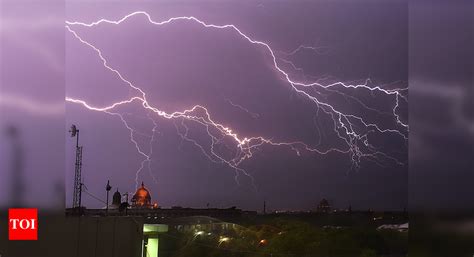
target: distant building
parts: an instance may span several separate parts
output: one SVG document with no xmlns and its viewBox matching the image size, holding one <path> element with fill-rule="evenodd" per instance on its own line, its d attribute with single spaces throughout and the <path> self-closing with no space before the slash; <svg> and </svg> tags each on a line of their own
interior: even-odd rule
<svg viewBox="0 0 474 257">
<path fill-rule="evenodd" d="M 331 211 L 331 207 L 328 201 L 328 200 L 323 198 L 318 205 L 316 209 L 317 212 L 328 213 Z"/>
<path fill-rule="evenodd" d="M 214 233 L 223 233 L 236 230 L 242 227 L 234 223 L 228 222 L 215 218 L 208 216 L 184 216 L 179 218 L 170 219 L 166 224 L 169 226 L 170 230 L 175 230 L 181 232 L 197 232 L 202 231 Z"/>
</svg>

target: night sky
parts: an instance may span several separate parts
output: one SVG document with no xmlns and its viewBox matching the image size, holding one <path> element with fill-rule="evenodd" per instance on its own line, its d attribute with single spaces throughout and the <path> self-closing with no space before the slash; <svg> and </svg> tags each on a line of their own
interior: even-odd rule
<svg viewBox="0 0 474 257">
<path fill-rule="evenodd" d="M 235 25 L 253 39 L 265 42 L 273 49 L 279 66 L 295 81 L 306 83 L 317 81 L 324 86 L 340 80 L 347 84 L 362 83 L 370 77 L 369 87 L 402 88 L 409 86 L 410 104 L 403 102 L 396 111 L 405 124 L 409 110 L 409 142 L 391 134 L 370 133 L 370 143 L 405 164 L 399 165 L 385 158 L 379 158 L 379 165 L 369 158 L 361 158 L 354 167 L 350 154 L 332 153 L 325 155 L 304 151 L 301 144 L 295 147 L 262 145 L 252 149 L 252 158 L 244 160 L 239 166 L 254 177 L 255 190 L 249 178 L 241 174 L 236 185 L 235 170 L 226 164 L 209 162 L 204 153 L 209 153 L 209 140 L 202 128 L 192 122 L 154 117 L 157 124 L 151 166 L 156 182 L 151 178 L 147 164 L 136 181 L 144 180 L 154 199 L 163 207 L 176 205 L 200 207 L 206 206 L 225 207 L 235 205 L 242 208 L 261 210 L 265 198 L 269 209 L 311 209 L 323 196 L 337 207 L 344 208 L 351 204 L 354 209 L 401 209 L 408 204 L 410 210 L 441 209 L 472 209 L 473 181 L 473 53 L 473 2 L 468 0 L 454 1 L 417 0 L 413 1 L 343 1 L 226 3 L 205 2 L 93 1 L 66 1 L 59 0 L 31 1 L 5 0 L 0 3 L 0 207 L 27 206 L 63 211 L 64 206 L 71 206 L 74 159 L 74 141 L 67 133 L 72 122 L 81 128 L 81 143 L 84 147 L 84 180 L 87 190 L 103 200 L 106 180 L 122 192 L 135 190 L 135 174 L 144 158 L 137 153 L 119 117 L 88 110 L 83 106 L 64 101 L 65 96 L 78 98 L 101 107 L 138 95 L 102 65 L 96 53 L 76 39 L 65 27 L 64 20 L 92 22 L 102 18 L 119 19 L 136 10 L 147 11 L 155 21 L 164 21 L 170 17 L 193 15 L 207 23 Z M 197 104 L 205 105 L 214 120 L 231 128 L 240 137 L 264 136 L 277 142 L 299 140 L 318 150 L 348 147 L 334 133 L 333 120 L 305 96 L 296 92 L 275 69 L 269 52 L 260 46 L 251 44 L 231 30 L 202 29 L 197 23 L 182 21 L 164 26 L 152 26 L 139 14 L 118 26 L 104 24 L 90 28 L 74 26 L 76 33 L 101 49 L 108 61 L 134 83 L 146 91 L 153 106 L 166 111 L 182 110 Z M 344 113 L 354 113 L 385 128 L 398 128 L 392 115 L 379 115 L 393 110 L 394 98 L 365 91 L 333 87 L 331 92 L 319 87 L 310 87 L 305 91 Z M 153 126 L 148 113 L 137 105 L 117 109 L 137 131 L 135 137 L 148 154 L 150 132 Z M 229 161 L 235 156 L 236 142 L 226 138 L 217 151 Z M 102 203 L 84 193 L 83 202 L 89 207 L 103 207 Z M 205 151 L 178 136 L 186 130 L 184 124 L 189 128 L 188 136 L 200 143 Z M 316 47 L 316 51 L 306 48 L 294 52 L 300 45 Z M 361 106 L 357 99 L 378 113 Z"/>
<path fill-rule="evenodd" d="M 11 171 L 2 175 L 1 186 L 14 194 L 21 191 L 23 199 L 30 205 L 59 206 L 66 188 L 66 204 L 70 206 L 74 164 L 74 139 L 59 136 L 73 123 L 79 126 L 84 153 L 83 177 L 87 190 L 103 200 L 106 181 L 110 179 L 114 190 L 133 192 L 137 183 L 144 181 L 160 206 L 227 207 L 235 205 L 245 209 L 261 209 L 264 198 L 271 210 L 313 208 L 321 198 L 326 198 L 337 207 L 401 209 L 407 206 L 407 130 L 398 124 L 392 112 L 396 96 L 363 89 L 348 89 L 339 85 L 326 89 L 321 87 L 339 81 L 353 85 L 366 83 L 370 87 L 380 86 L 387 90 L 407 87 L 407 4 L 400 2 L 351 4 L 347 2 L 280 3 L 163 3 L 119 4 L 108 2 L 97 4 L 51 1 L 28 9 L 21 3 L 2 4 L 2 42 L 1 91 L 2 122 L 1 171 Z M 232 167 L 215 157 L 234 161 L 244 156 L 231 137 L 225 137 L 213 127 L 208 131 L 217 140 L 211 153 L 211 140 L 202 124 L 180 118 L 169 120 L 146 111 L 137 102 L 115 109 L 135 131 L 134 138 L 143 152 L 149 153 L 152 128 L 156 125 L 151 157 L 136 178 L 136 172 L 144 159 L 130 140 L 130 133 L 118 116 L 88 110 L 81 105 L 67 102 L 64 109 L 63 96 L 84 100 L 93 105 L 102 107 L 137 95 L 137 91 L 131 89 L 113 73 L 106 69 L 96 53 L 63 28 L 64 7 L 67 21 L 93 22 L 101 18 L 118 19 L 137 10 L 147 11 L 156 22 L 179 16 L 193 16 L 209 24 L 233 24 L 252 39 L 267 43 L 273 49 L 279 67 L 294 81 L 303 83 L 320 82 L 318 86 L 293 88 L 275 68 L 269 50 L 259 45 L 251 44 L 231 29 L 209 29 L 191 21 L 178 21 L 162 26 L 151 25 L 143 15 L 137 15 L 118 25 L 103 24 L 91 28 L 70 25 L 77 34 L 100 49 L 110 65 L 120 71 L 124 77 L 145 91 L 150 104 L 168 113 L 187 109 L 197 104 L 205 107 L 213 121 L 231 129 L 241 138 L 261 137 L 283 145 L 277 146 L 253 140 L 244 160 Z M 355 140 L 339 128 L 342 138 L 335 133 L 333 117 L 327 106 L 316 105 L 305 93 L 343 113 L 357 116 L 384 129 L 397 129 L 403 134 L 375 132 L 351 118 L 354 132 L 366 135 L 371 147 L 364 146 L 365 138 Z M 361 149 L 355 154 L 368 154 L 378 151 L 377 158 L 337 152 L 318 154 L 304 149 L 348 151 L 346 139 Z M 402 122 L 407 123 L 407 103 L 402 99 L 396 111 Z M 100 207 L 104 204 L 84 193 L 83 202 L 87 207 Z M 198 109 L 193 115 L 204 117 L 203 109 Z M 0 201 L 8 200 L 9 193 L 0 195 Z M 300 45 L 316 47 L 316 51 L 306 48 Z M 10 134 L 12 126 L 18 131 Z"/>
<path fill-rule="evenodd" d="M 265 199 L 270 210 L 290 210 L 313 209 L 322 198 L 326 198 L 338 208 L 369 209 L 404 209 L 407 205 L 407 178 L 408 174 L 406 128 L 398 124 L 392 110 L 395 105 L 395 96 L 361 88 L 355 89 L 338 86 L 328 89 L 316 86 L 303 91 L 341 112 L 355 115 L 384 129 L 395 129 L 403 133 L 380 133 L 353 120 L 356 133 L 366 134 L 373 150 L 363 146 L 364 139 L 358 141 L 363 153 L 379 151 L 387 155 L 357 159 L 350 153 L 331 152 L 323 154 L 304 150 L 301 144 L 280 146 L 260 144 L 251 150 L 252 156 L 233 167 L 212 156 L 211 141 L 206 129 L 219 140 L 212 149 L 225 160 L 231 160 L 238 153 L 235 141 L 200 123 L 181 118 L 167 119 L 145 110 L 137 101 L 114 108 L 134 131 L 134 139 L 141 150 L 151 157 L 136 178 L 136 173 L 144 159 L 130 139 L 130 130 L 125 127 L 119 116 L 90 110 L 78 103 L 66 103 L 66 125 L 75 124 L 79 127 L 84 148 L 83 175 L 87 191 L 104 200 L 107 180 L 122 193 L 135 191 L 136 182 L 144 181 L 152 194 L 152 200 L 161 206 L 220 207 L 237 206 L 244 209 L 260 210 Z M 264 47 L 250 43 L 232 29 L 205 28 L 196 22 L 182 20 L 159 26 L 151 24 L 144 15 L 135 15 L 118 25 L 104 23 L 93 27 L 69 25 L 77 35 L 100 50 L 108 65 L 119 71 L 123 77 L 145 92 L 149 104 L 168 113 L 189 109 L 197 104 L 205 107 L 213 121 L 230 128 L 242 138 L 262 136 L 275 142 L 303 142 L 310 148 L 325 151 L 335 148 L 347 151 L 348 145 L 335 132 L 332 116 L 301 93 L 297 93 L 275 68 L 269 51 Z M 146 11 L 154 21 L 163 21 L 175 16 L 192 16 L 209 24 L 221 25 L 232 24 L 252 39 L 266 42 L 275 53 L 279 67 L 287 73 L 292 81 L 328 85 L 340 81 L 350 85 L 366 84 L 371 87 L 380 86 L 387 90 L 407 87 L 407 4 L 394 2 L 381 4 L 370 2 L 363 4 L 317 2 L 291 3 L 287 2 L 265 3 L 258 4 L 177 3 L 130 5 L 99 4 L 95 7 L 71 3 L 66 6 L 66 20 L 89 23 L 103 18 L 117 20 L 134 11 Z M 84 100 L 91 106 L 103 107 L 140 95 L 104 66 L 96 51 L 81 42 L 66 29 L 66 97 Z M 67 137 L 66 142 L 66 204 L 71 205 L 75 139 Z M 402 122 L 407 122 L 407 102 L 401 99 L 397 112 Z M 102 203 L 85 193 L 82 202 L 88 207 L 102 207 Z M 301 45 L 314 47 L 318 49 L 301 48 L 292 54 Z M 194 114 L 204 118 L 203 110 L 198 110 Z M 150 143 L 154 127 L 156 123 L 154 140 Z"/>
</svg>

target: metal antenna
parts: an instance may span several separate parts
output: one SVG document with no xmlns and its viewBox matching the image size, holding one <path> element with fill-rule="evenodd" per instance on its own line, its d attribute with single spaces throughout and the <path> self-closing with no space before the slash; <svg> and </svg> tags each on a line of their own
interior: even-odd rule
<svg viewBox="0 0 474 257">
<path fill-rule="evenodd" d="M 74 125 L 72 125 L 70 130 L 68 131 L 71 133 L 71 137 L 76 137 L 76 159 L 75 166 L 74 187 L 73 201 L 72 208 L 81 207 L 81 202 L 82 184 L 81 180 L 82 158 L 82 146 L 79 146 L 79 129 Z"/>
</svg>

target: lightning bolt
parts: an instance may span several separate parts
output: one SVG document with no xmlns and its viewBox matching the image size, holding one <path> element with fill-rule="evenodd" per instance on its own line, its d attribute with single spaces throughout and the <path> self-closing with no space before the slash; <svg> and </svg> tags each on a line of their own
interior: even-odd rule
<svg viewBox="0 0 474 257">
<path fill-rule="evenodd" d="M 127 122 L 119 112 L 114 111 L 117 107 L 134 103 L 138 103 L 146 110 L 161 118 L 173 120 L 177 133 L 182 139 L 195 145 L 212 162 L 224 164 L 236 171 L 235 180 L 239 184 L 239 174 L 243 174 L 251 179 L 254 186 L 254 179 L 247 171 L 239 167 L 242 162 L 251 158 L 257 149 L 262 145 L 281 146 L 287 147 L 292 150 L 298 155 L 303 151 L 320 154 L 338 153 L 348 154 L 354 168 L 358 168 L 362 158 L 382 166 L 385 160 L 389 160 L 401 165 L 405 165 L 400 161 L 379 150 L 369 142 L 368 133 L 375 133 L 395 135 L 407 141 L 408 125 L 403 122 L 398 112 L 401 102 L 409 102 L 405 94 L 407 88 L 386 89 L 382 86 L 370 86 L 367 82 L 363 84 L 348 84 L 339 82 L 323 85 L 317 81 L 308 83 L 294 80 L 290 78 L 290 74 L 281 67 L 277 60 L 285 60 L 277 57 L 276 52 L 267 43 L 252 38 L 243 32 L 236 26 L 232 24 L 221 25 L 209 24 L 193 16 L 185 16 L 173 17 L 163 21 L 154 21 L 147 12 L 139 11 L 128 14 L 118 20 L 101 19 L 90 23 L 66 21 L 66 29 L 80 42 L 95 51 L 105 68 L 116 75 L 123 83 L 135 91 L 139 95 L 102 107 L 92 106 L 84 100 L 66 96 L 66 101 L 81 105 L 89 110 L 101 112 L 118 117 L 130 133 L 130 139 L 143 159 L 139 168 L 136 173 L 136 180 L 137 184 L 139 175 L 147 162 L 150 171 L 152 148 L 157 123 L 152 119 L 154 125 L 149 145 L 150 149 L 147 153 L 134 138 L 136 132 Z M 118 25 L 130 18 L 142 14 L 152 25 L 163 26 L 178 21 L 194 22 L 206 29 L 214 29 L 236 33 L 249 43 L 264 48 L 272 59 L 273 67 L 286 81 L 294 92 L 311 101 L 317 109 L 332 118 L 334 134 L 347 146 L 343 148 L 318 149 L 300 141 L 290 142 L 275 141 L 264 136 L 245 137 L 211 118 L 210 112 L 203 105 L 196 105 L 188 109 L 169 113 L 159 109 L 150 104 L 144 91 L 125 78 L 118 70 L 111 66 L 98 48 L 81 37 L 72 27 L 79 26 L 91 28 L 100 24 Z M 386 128 L 372 122 L 367 121 L 355 114 L 342 112 L 321 97 L 321 90 L 331 93 L 336 93 L 353 100 L 369 110 L 380 112 L 380 111 L 365 104 L 354 96 L 341 92 L 340 89 L 353 90 L 362 90 L 373 94 L 374 92 L 388 96 L 393 97 L 394 101 L 391 115 L 399 128 Z M 208 148 L 190 136 L 188 123 L 198 124 L 205 130 L 210 141 Z M 233 142 L 233 146 L 227 148 L 236 150 L 233 158 L 226 157 L 218 150 L 216 146 L 226 145 L 229 139 Z M 321 49 L 305 46 L 301 46 L 286 55 L 291 55 L 302 50 L 318 51 Z M 259 118 L 256 114 L 250 112 L 244 107 L 227 100 L 231 105 L 247 112 L 254 117 Z M 357 128 L 361 126 L 365 128 L 365 132 L 357 132 Z M 311 90 L 317 92 L 314 96 L 307 91 Z M 292 67 L 297 68 L 292 62 Z"/>
<path fill-rule="evenodd" d="M 231 100 L 227 98 L 225 100 L 231 105 L 234 107 L 235 107 L 245 112 L 250 115 L 253 119 L 255 119 L 259 118 L 260 115 L 256 113 L 252 112 L 246 108 L 241 105 L 235 103 Z"/>
<path fill-rule="evenodd" d="M 295 49 L 289 52 L 279 51 L 278 52 L 286 56 L 292 56 L 298 53 L 298 52 L 306 50 L 307 51 L 313 52 L 318 55 L 320 55 L 327 54 L 331 49 L 331 48 L 323 46 L 317 46 L 303 45 L 304 44 L 300 45 Z"/>
</svg>

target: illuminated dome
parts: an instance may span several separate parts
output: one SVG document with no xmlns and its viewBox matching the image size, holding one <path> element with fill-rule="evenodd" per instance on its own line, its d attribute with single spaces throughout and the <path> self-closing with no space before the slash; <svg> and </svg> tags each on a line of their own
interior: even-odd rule
<svg viewBox="0 0 474 257">
<path fill-rule="evenodd" d="M 142 181 L 141 187 L 137 189 L 137 190 L 133 197 L 132 198 L 132 207 L 151 207 L 151 196 L 148 190 L 144 187 L 144 183 Z"/>
</svg>

